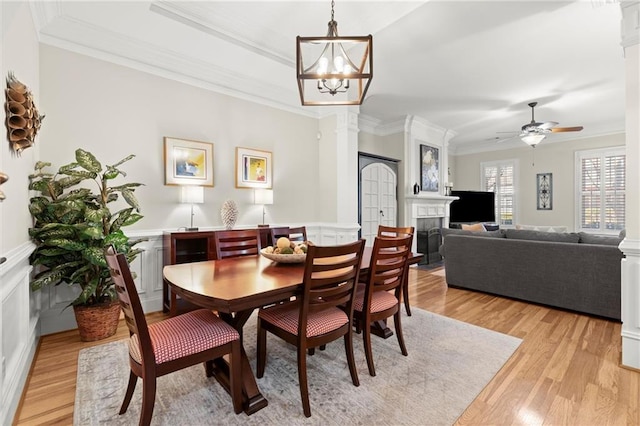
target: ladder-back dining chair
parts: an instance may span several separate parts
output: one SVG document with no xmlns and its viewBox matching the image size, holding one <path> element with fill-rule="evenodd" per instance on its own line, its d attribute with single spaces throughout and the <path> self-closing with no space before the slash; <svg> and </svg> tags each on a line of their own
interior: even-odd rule
<svg viewBox="0 0 640 426">
<path fill-rule="evenodd" d="M 212 360 L 229 354 L 230 374 L 229 392 L 231 396 L 235 414 L 242 412 L 241 365 L 241 345 L 238 331 L 207 309 L 196 310 L 148 325 L 140 301 L 125 254 L 117 254 L 112 246 L 105 248 L 105 258 L 114 284 L 130 335 L 128 342 L 129 354 L 130 375 L 125 395 L 119 414 L 126 412 L 131 400 L 139 377 L 143 382 L 141 415 L 139 425 L 150 425 L 154 409 L 157 378 L 199 363 L 205 363 L 205 374 L 213 368 Z"/>
<path fill-rule="evenodd" d="M 300 392 L 305 416 L 310 418 L 311 414 L 308 389 L 306 360 L 307 349 L 322 346 L 343 336 L 348 365 L 353 385 L 360 386 L 354 358 L 352 335 L 354 289 L 357 283 L 364 246 L 364 239 L 345 245 L 320 247 L 309 243 L 305 266 L 302 294 L 294 300 L 261 309 L 258 314 L 257 357 L 257 378 L 263 377 L 266 363 L 266 353 L 267 331 L 297 347 L 297 361 Z"/>
<path fill-rule="evenodd" d="M 411 235 L 413 239 L 414 231 L 414 227 L 394 227 L 379 225 L 378 232 L 378 237 L 398 237 Z M 405 275 L 403 279 L 403 299 L 406 312 L 408 316 L 411 316 L 408 287 L 408 276 L 409 268 L 407 267 L 405 271 Z M 410 247 L 411 249 L 413 241 L 411 241 Z"/>
<path fill-rule="evenodd" d="M 402 333 L 400 305 L 403 289 L 403 281 L 408 258 L 411 248 L 411 236 L 404 236 L 395 238 L 389 237 L 383 238 L 375 237 L 367 282 L 358 284 L 354 305 L 354 313 L 356 328 L 358 332 L 362 331 L 366 358 L 369 372 L 371 376 L 376 376 L 372 353 L 370 324 L 375 321 L 384 320 L 392 316 L 394 320 L 395 331 L 402 354 L 407 356 L 407 351 Z"/>
<path fill-rule="evenodd" d="M 217 231 L 214 234 L 214 241 L 216 248 L 216 258 L 221 259 L 232 257 L 252 255 L 258 255 L 261 248 L 261 240 L 259 232 L 255 229 L 249 230 L 239 230 Z"/>
<path fill-rule="evenodd" d="M 307 241 L 307 235 L 305 226 L 301 226 L 297 227 L 277 227 L 271 228 L 271 239 L 272 245 L 276 245 L 278 238 L 283 237 L 287 237 L 290 241 L 299 242 Z"/>
</svg>

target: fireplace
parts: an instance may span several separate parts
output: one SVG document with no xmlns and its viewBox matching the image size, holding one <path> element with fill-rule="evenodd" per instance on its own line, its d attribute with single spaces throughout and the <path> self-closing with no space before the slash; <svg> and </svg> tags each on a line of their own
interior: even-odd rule
<svg viewBox="0 0 640 426">
<path fill-rule="evenodd" d="M 435 218 L 421 218 L 417 219 L 417 227 L 416 231 L 417 241 L 417 251 L 424 254 L 422 261 L 419 262 L 420 265 L 427 265 L 442 261 L 442 257 L 439 253 L 439 248 L 442 242 L 442 224 L 443 220 L 440 216 Z"/>
</svg>

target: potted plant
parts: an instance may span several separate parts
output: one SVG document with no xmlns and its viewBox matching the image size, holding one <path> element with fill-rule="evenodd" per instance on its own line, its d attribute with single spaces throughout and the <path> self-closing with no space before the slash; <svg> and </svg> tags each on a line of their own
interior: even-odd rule
<svg viewBox="0 0 640 426">
<path fill-rule="evenodd" d="M 103 248 L 112 243 L 118 252 L 125 254 L 130 263 L 142 251 L 132 247 L 142 240 L 130 241 L 121 229 L 136 222 L 143 218 L 134 191 L 141 183 L 127 183 L 116 186 L 110 186 L 117 177 L 127 175 L 118 167 L 135 157 L 131 155 L 114 164 L 103 166 L 90 152 L 77 148 L 74 162 L 61 166 L 55 174 L 45 170 L 51 163 L 37 161 L 34 174 L 29 176 L 29 188 L 40 194 L 30 199 L 29 209 L 34 221 L 29 233 L 36 247 L 29 260 L 37 269 L 31 281 L 31 291 L 37 291 L 46 286 L 64 284 L 80 287 L 79 296 L 68 305 L 73 306 L 82 341 L 98 340 L 114 334 L 117 329 L 120 310 L 112 280 L 104 256 Z M 122 198 L 129 207 L 114 211 L 110 210 L 110 205 Z M 85 183 L 90 183 L 93 188 L 86 187 Z"/>
</svg>

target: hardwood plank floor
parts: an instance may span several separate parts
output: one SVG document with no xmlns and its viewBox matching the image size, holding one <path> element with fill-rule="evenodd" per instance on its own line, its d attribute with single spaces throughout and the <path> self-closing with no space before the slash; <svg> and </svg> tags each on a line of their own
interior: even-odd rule
<svg viewBox="0 0 640 426">
<path fill-rule="evenodd" d="M 507 363 L 457 421 L 457 425 L 640 425 L 639 399 L 640 395 L 640 373 L 619 367 L 621 348 L 621 325 L 615 322 L 459 289 L 448 288 L 444 278 L 432 273 L 440 270 L 425 271 L 412 268 L 409 278 L 410 298 L 413 306 L 462 321 L 523 339 L 522 344 Z M 127 337 L 126 327 L 121 323 L 115 336 L 99 342 L 83 343 L 75 330 L 42 337 L 14 425 L 72 424 L 78 350 Z M 161 320 L 165 316 L 159 312 L 148 315 L 149 322 Z"/>
</svg>

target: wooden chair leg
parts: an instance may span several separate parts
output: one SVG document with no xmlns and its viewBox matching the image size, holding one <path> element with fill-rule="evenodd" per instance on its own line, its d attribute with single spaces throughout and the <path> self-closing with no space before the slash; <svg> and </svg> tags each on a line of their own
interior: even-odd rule
<svg viewBox="0 0 640 426">
<path fill-rule="evenodd" d="M 137 382 L 138 377 L 131 370 L 129 380 L 124 399 L 119 412 L 120 415 L 124 414 L 127 410 L 133 395 Z"/>
<path fill-rule="evenodd" d="M 257 329 L 257 350 L 256 373 L 256 378 L 262 378 L 264 374 L 266 362 L 266 331 L 261 325 L 261 320 L 262 319 L 258 318 Z"/>
<path fill-rule="evenodd" d="M 315 347 L 313 348 L 309 348 L 308 347 L 307 352 L 309 356 L 313 356 L 315 353 Z"/>
<path fill-rule="evenodd" d="M 408 268 L 407 266 L 407 270 L 404 275 L 403 279 L 402 290 L 405 309 L 408 316 L 409 316 L 413 315 L 411 313 L 409 301 L 408 282 Z"/>
<path fill-rule="evenodd" d="M 242 365 L 240 341 L 239 340 L 232 343 L 232 348 L 229 367 L 230 373 L 230 391 L 235 414 L 241 413 L 243 407 L 242 394 Z"/>
<path fill-rule="evenodd" d="M 401 321 L 401 316 L 400 307 L 398 307 L 398 311 L 394 316 L 394 322 L 396 334 L 401 350 L 401 351 L 404 356 L 408 356 L 408 354 L 404 340 L 402 332 Z"/>
<path fill-rule="evenodd" d="M 308 389 L 307 377 L 306 356 L 306 350 L 299 347 L 297 351 L 298 361 L 298 370 L 299 384 L 302 403 L 305 417 L 310 417 L 311 415 L 309 396 Z"/>
<path fill-rule="evenodd" d="M 345 348 L 348 364 L 349 369 L 353 384 L 357 387 L 360 385 L 356 367 L 353 346 L 353 334 L 350 329 L 349 333 L 345 334 L 344 339 L 345 344 Z"/>
<path fill-rule="evenodd" d="M 363 327 L 363 340 L 368 369 L 371 376 L 376 376 L 374 364 L 372 355 L 371 338 L 371 327 Z"/>
<path fill-rule="evenodd" d="M 322 352 L 323 351 L 326 349 L 326 344 L 322 344 L 324 345 L 320 345 L 319 348 Z"/>
<path fill-rule="evenodd" d="M 142 380 L 143 381 L 142 404 L 140 421 L 139 426 L 148 426 L 151 421 L 153 413 L 155 401 L 156 385 L 156 377 L 149 377 Z"/>
</svg>

